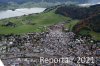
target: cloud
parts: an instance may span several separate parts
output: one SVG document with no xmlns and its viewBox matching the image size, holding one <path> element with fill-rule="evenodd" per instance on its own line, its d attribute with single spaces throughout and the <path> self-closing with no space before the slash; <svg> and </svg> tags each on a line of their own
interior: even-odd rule
<svg viewBox="0 0 100 66">
<path fill-rule="evenodd" d="M 100 4 L 100 0 L 89 0 L 88 3 L 93 4 Z"/>
<path fill-rule="evenodd" d="M 99 4 L 100 4 L 100 0 L 89 0 L 87 3 L 83 4 L 79 4 L 79 6 L 86 7 L 88 7 L 92 5 Z"/>
</svg>

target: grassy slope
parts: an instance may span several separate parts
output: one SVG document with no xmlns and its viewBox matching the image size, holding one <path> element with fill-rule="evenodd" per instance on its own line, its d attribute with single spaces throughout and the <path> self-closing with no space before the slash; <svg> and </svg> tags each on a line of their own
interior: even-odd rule
<svg viewBox="0 0 100 66">
<path fill-rule="evenodd" d="M 0 20 L 0 30 L 0 34 L 8 34 L 12 33 L 17 34 L 21 34 L 31 32 L 41 32 L 45 30 L 44 26 L 48 26 L 61 22 L 65 21 L 70 20 L 70 22 L 66 24 L 65 23 L 65 27 L 66 27 L 71 30 L 69 31 L 72 31 L 73 26 L 79 22 L 78 20 L 72 20 L 71 18 L 62 16 L 54 13 L 54 11 L 50 11 L 50 12 L 38 14 L 35 15 L 23 16 L 16 18 L 12 18 Z M 100 33 L 98 33 L 91 31 L 82 30 L 81 34 L 85 34 L 88 33 L 92 35 L 90 36 L 93 36 L 95 40 L 100 40 Z M 15 26 L 17 27 L 5 27 L 1 26 L 4 22 L 11 22 L 17 25 Z M 30 24 L 28 23 L 32 23 L 35 25 Z"/>
<path fill-rule="evenodd" d="M 55 24 L 59 22 L 62 22 L 69 19 L 70 18 L 66 17 L 56 14 L 52 11 L 50 11 L 50 12 L 38 14 L 36 15 L 22 16 L 18 18 L 12 18 L 0 20 L 0 30 L 0 34 L 10 34 L 11 33 L 18 34 L 30 32 L 39 32 L 43 31 L 44 27 L 45 26 L 49 26 L 53 24 Z M 5 22 L 11 22 L 17 25 L 15 26 L 17 27 L 7 27 L 1 26 L 1 24 Z M 30 24 L 28 23 L 32 23 L 35 25 Z"/>
<path fill-rule="evenodd" d="M 93 31 L 90 32 L 90 33 L 92 37 L 96 40 L 99 40 L 100 42 L 100 33 L 97 33 Z"/>
<path fill-rule="evenodd" d="M 82 29 L 84 30 L 81 30 L 79 34 L 83 35 L 87 35 L 87 34 L 91 35 L 94 39 L 95 40 L 100 40 L 100 33 L 94 32 L 95 31 L 86 30 Z"/>
<path fill-rule="evenodd" d="M 80 20 L 70 20 L 72 21 L 66 24 L 65 23 L 65 27 L 69 29 L 71 32 L 73 28 L 79 21 Z"/>
</svg>

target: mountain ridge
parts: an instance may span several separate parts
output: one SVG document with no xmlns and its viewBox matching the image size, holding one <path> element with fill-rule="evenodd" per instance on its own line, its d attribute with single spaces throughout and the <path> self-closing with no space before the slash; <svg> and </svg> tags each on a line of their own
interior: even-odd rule
<svg viewBox="0 0 100 66">
<path fill-rule="evenodd" d="M 63 3 L 68 1 L 73 2 L 84 3 L 89 1 L 87 0 L 0 0 L 0 3 L 6 3 L 13 2 L 20 3 L 33 2 L 50 2 L 54 3 L 57 2 L 62 2 Z"/>
</svg>

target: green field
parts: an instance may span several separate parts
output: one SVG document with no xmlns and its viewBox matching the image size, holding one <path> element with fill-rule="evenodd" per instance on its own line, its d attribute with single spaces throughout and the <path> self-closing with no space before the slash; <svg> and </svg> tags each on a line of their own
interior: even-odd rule
<svg viewBox="0 0 100 66">
<path fill-rule="evenodd" d="M 63 22 L 70 19 L 69 17 L 65 17 L 54 13 L 54 11 L 50 11 L 50 12 L 43 13 L 30 15 L 26 16 L 17 17 L 5 19 L 0 20 L 0 34 L 11 34 L 12 33 L 17 34 L 21 34 L 31 32 L 39 32 L 44 31 L 46 27 L 51 25 L 56 24 L 60 22 Z M 16 25 L 15 27 L 7 26 L 1 26 L 3 25 L 8 22 L 9 22 L 10 22 Z"/>
<path fill-rule="evenodd" d="M 69 31 L 73 31 L 73 27 L 80 21 L 78 20 L 72 20 L 71 18 L 71 21 L 69 23 L 65 24 L 65 26 L 68 30 L 69 28 Z"/>
<path fill-rule="evenodd" d="M 43 13 L 45 12 L 38 14 L 32 14 L 27 16 L 25 15 L 20 17 L 16 17 L 4 19 L 0 20 L 0 34 L 12 34 L 10 33 L 17 34 L 22 34 L 32 32 L 42 32 L 48 29 L 45 29 L 49 26 L 59 23 L 66 21 L 69 22 L 65 24 L 65 27 L 71 31 L 72 31 L 72 30 L 74 26 L 75 25 L 80 21 L 78 20 L 74 20 L 68 17 L 63 16 L 58 14 L 55 14 L 54 11 L 50 11 L 50 12 Z M 93 31 L 82 30 L 81 29 L 80 34 L 86 34 L 84 35 L 89 34 L 96 40 L 100 40 L 100 33 L 93 32 Z M 16 25 L 15 27 L 9 26 L 1 26 L 7 23 L 8 22 L 10 22 Z"/>
<path fill-rule="evenodd" d="M 91 31 L 90 34 L 95 40 L 99 40 L 100 42 L 100 33 L 97 33 L 93 31 Z"/>
</svg>

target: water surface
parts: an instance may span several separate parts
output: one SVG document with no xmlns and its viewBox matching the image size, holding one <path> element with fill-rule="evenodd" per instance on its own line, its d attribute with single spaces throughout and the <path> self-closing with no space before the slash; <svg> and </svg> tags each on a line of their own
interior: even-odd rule
<svg viewBox="0 0 100 66">
<path fill-rule="evenodd" d="M 19 16 L 26 15 L 30 14 L 43 12 L 46 8 L 22 8 L 20 9 L 12 10 L 0 11 L 0 19 L 8 18 L 13 17 Z"/>
</svg>

